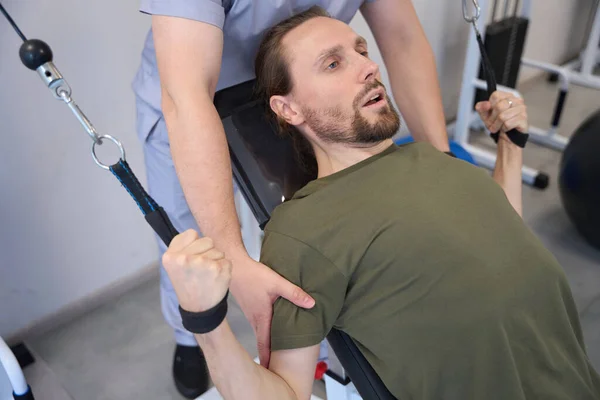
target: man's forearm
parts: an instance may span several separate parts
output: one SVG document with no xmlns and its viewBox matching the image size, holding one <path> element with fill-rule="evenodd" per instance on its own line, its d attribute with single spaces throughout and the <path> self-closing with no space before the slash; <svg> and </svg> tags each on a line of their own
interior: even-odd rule
<svg viewBox="0 0 600 400">
<path fill-rule="evenodd" d="M 237 340 L 226 320 L 218 328 L 208 334 L 194 335 L 206 358 L 212 380 L 223 398 L 227 400 L 297 400 L 296 395 L 284 379 L 253 361 L 249 355 Z"/>
<path fill-rule="evenodd" d="M 233 188 L 232 173 L 228 148 L 221 120 L 210 98 L 206 95 L 198 94 L 197 98 L 186 101 L 176 106 L 173 101 L 167 98 L 163 100 L 163 110 L 168 131 L 173 161 L 188 204 L 203 234 L 212 238 L 217 248 L 225 252 L 227 257 L 233 259 L 245 254 L 233 197 Z"/>
<path fill-rule="evenodd" d="M 496 163 L 493 173 L 493 178 L 503 189 L 509 201 L 521 217 L 522 215 L 522 178 L 523 150 L 517 146 L 502 139 L 498 141 L 498 147 Z"/>
<path fill-rule="evenodd" d="M 392 48 L 385 50 L 390 54 L 386 55 L 385 59 L 395 101 L 399 108 L 411 134 L 416 141 L 425 141 L 429 142 L 441 151 L 449 151 L 449 146 L 445 120 L 435 62 L 434 54 L 424 34 L 420 31 L 399 37 L 396 45 Z"/>
</svg>

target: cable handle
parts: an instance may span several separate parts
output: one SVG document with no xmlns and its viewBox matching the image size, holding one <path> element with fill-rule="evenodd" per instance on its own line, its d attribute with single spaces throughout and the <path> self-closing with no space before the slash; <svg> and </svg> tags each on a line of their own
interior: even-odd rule
<svg viewBox="0 0 600 400">
<path fill-rule="evenodd" d="M 497 90 L 497 83 L 491 62 L 488 56 L 480 33 L 476 23 L 478 16 L 478 14 L 470 19 L 466 19 L 468 15 L 464 14 L 466 20 L 473 25 L 478 45 L 481 55 L 482 69 L 486 80 L 488 97 L 491 97 L 493 93 Z M 505 133 L 512 143 L 524 149 L 529 138 L 529 134 L 520 132 L 516 129 L 513 129 Z M 499 142 L 500 132 L 491 132 L 491 136 L 495 143 Z M 465 12 L 466 2 L 468 0 L 463 0 L 463 13 Z M 474 4 L 478 7 L 476 0 L 472 0 Z"/>
</svg>

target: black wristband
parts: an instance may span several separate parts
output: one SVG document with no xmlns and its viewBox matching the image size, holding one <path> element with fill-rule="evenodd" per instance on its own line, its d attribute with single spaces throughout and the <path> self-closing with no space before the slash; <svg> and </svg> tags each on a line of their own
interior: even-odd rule
<svg viewBox="0 0 600 400">
<path fill-rule="evenodd" d="M 210 309 L 202 312 L 190 312 L 183 309 L 179 305 L 179 309 L 182 319 L 183 326 L 190 332 L 198 334 L 204 334 L 212 331 L 218 327 L 222 323 L 226 316 L 228 308 L 228 303 L 227 301 L 229 293 L 229 289 L 225 296 L 217 305 Z"/>
</svg>

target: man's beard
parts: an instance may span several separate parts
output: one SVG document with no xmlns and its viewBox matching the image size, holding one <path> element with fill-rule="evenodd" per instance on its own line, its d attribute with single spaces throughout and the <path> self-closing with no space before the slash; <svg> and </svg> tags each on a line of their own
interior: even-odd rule
<svg viewBox="0 0 600 400">
<path fill-rule="evenodd" d="M 307 124 L 323 142 L 361 145 L 362 144 L 374 144 L 393 137 L 397 132 L 400 126 L 400 119 L 397 112 L 386 95 L 387 106 L 380 108 L 377 112 L 379 117 L 376 123 L 372 123 L 360 113 L 363 100 L 370 91 L 384 85 L 377 81 L 363 89 L 352 104 L 355 111 L 350 128 L 344 128 L 348 125 L 343 113 L 339 108 L 335 107 L 317 110 L 306 107 L 303 110 Z"/>
</svg>

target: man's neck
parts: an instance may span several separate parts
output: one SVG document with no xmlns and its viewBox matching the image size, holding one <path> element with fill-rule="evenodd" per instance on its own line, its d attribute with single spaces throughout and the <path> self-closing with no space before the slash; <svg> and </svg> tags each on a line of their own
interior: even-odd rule
<svg viewBox="0 0 600 400">
<path fill-rule="evenodd" d="M 320 147 L 315 146 L 314 150 L 318 166 L 318 178 L 322 178 L 345 169 L 382 152 L 391 146 L 393 143 L 392 139 L 388 139 L 373 145 L 352 146 L 345 144 L 330 144 Z"/>
</svg>

